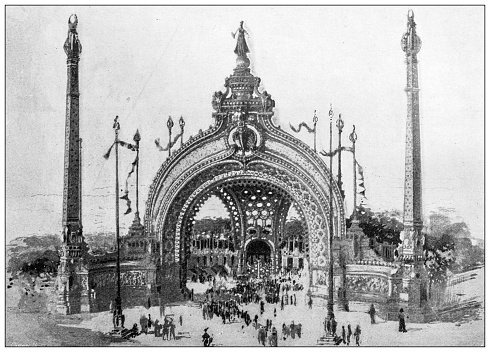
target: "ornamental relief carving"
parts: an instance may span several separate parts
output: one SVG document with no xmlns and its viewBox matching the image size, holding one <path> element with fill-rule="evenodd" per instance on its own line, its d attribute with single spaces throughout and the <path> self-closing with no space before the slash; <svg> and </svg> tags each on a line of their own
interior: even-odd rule
<svg viewBox="0 0 490 352">
<path fill-rule="evenodd" d="M 146 285 L 146 277 L 143 272 L 137 271 L 127 271 L 125 272 L 121 272 L 121 284 L 125 286 L 142 286 Z M 117 282 L 117 276 L 115 272 L 105 272 L 101 273 L 96 273 L 91 280 L 93 288 L 94 284 L 96 288 L 99 288 L 109 286 L 115 286 Z"/>
<path fill-rule="evenodd" d="M 92 279 L 92 286 L 99 287 L 103 287 L 111 285 L 115 285 L 116 281 L 116 273 L 114 272 L 109 272 L 105 273 L 99 273 L 95 275 Z"/>
<path fill-rule="evenodd" d="M 325 175 L 331 174 L 326 165 L 318 155 L 313 150 L 313 149 L 300 140 L 273 125 L 270 116 L 261 116 L 260 121 L 265 128 L 264 133 L 267 137 L 266 140 L 270 141 L 277 138 L 276 142 L 285 146 L 291 150 L 298 150 L 300 154 L 307 164 L 316 166 Z M 334 186 L 333 191 L 335 195 L 334 199 L 342 199 L 338 187 Z M 343 207 L 340 207 L 340 220 L 345 218 Z M 345 225 L 342 220 L 343 226 L 340 226 L 343 237 L 345 234 Z M 289 158 L 289 154 L 285 153 L 287 159 Z M 271 153 L 274 153 L 273 148 Z M 328 184 L 328 179 L 326 181 Z"/>
<path fill-rule="evenodd" d="M 262 145 L 263 139 L 260 133 L 255 126 L 250 124 L 239 121 L 238 125 L 231 129 L 228 135 L 227 145 L 236 150 L 235 157 L 248 160 L 248 159 L 252 158 L 256 150 Z"/>
<path fill-rule="evenodd" d="M 269 160 L 274 163 L 283 164 L 283 169 L 291 169 L 293 164 L 297 174 L 301 175 L 300 177 L 304 184 L 308 184 L 312 191 L 311 193 L 305 193 L 304 197 L 309 198 L 315 195 L 320 199 L 322 207 L 328 211 L 329 207 L 328 197 L 329 193 L 328 185 L 329 181 L 328 176 L 329 172 L 325 169 L 325 174 L 321 174 L 315 166 L 302 155 L 289 147 L 281 143 L 268 140 L 267 143 L 273 148 L 277 148 L 283 156 L 283 159 L 295 161 L 292 163 L 286 162 L 276 157 L 277 153 L 273 150 L 265 154 L 260 154 L 261 158 Z M 334 226 L 342 232 L 338 236 L 345 237 L 344 210 L 343 205 L 339 205 L 338 199 L 342 199 L 335 182 L 333 182 L 333 192 L 334 218 L 336 218 L 340 221 Z M 295 168 L 297 164 L 300 168 Z"/>
<path fill-rule="evenodd" d="M 83 275 L 81 278 L 81 288 L 85 290 L 88 290 L 89 289 L 88 284 L 88 279 L 87 275 Z"/>
<path fill-rule="evenodd" d="M 321 175 L 311 163 L 306 161 L 305 157 L 294 150 L 283 144 L 271 139 L 266 141 L 267 153 L 277 153 L 287 158 L 291 162 L 305 170 L 310 174 L 312 178 L 319 180 L 324 179 L 324 175 Z"/>
<path fill-rule="evenodd" d="M 150 187 L 146 203 L 146 207 L 144 223 L 147 234 L 152 232 L 153 228 L 152 217 L 152 212 L 154 209 L 154 204 L 156 197 L 157 199 L 161 190 L 162 190 L 161 185 L 163 177 L 175 160 L 185 160 L 190 157 L 195 162 L 201 161 L 193 157 L 193 152 L 189 155 L 185 155 L 189 150 L 200 144 L 204 144 L 209 143 L 204 139 L 209 139 L 210 136 L 219 132 L 223 124 L 223 121 L 217 121 L 215 126 L 203 132 L 200 130 L 198 135 L 189 139 L 180 149 L 163 163 L 159 169 Z M 223 148 L 211 150 L 211 153 L 217 150 L 222 150 Z M 215 141 L 219 141 L 221 139 L 215 139 Z"/>
<path fill-rule="evenodd" d="M 217 139 L 195 150 L 184 158 L 180 159 L 178 163 L 173 167 L 160 184 L 156 192 L 157 195 L 168 190 L 174 182 L 178 179 L 188 170 L 196 166 L 196 164 L 203 163 L 204 160 L 213 156 L 216 152 L 225 149 L 225 142 L 221 139 Z M 161 207 L 161 202 L 165 199 L 157 197 L 151 207 L 152 209 L 157 210 Z"/>
<path fill-rule="evenodd" d="M 358 292 L 369 293 L 388 294 L 389 288 L 388 284 L 387 279 L 379 277 L 359 276 L 354 276 L 346 275 L 346 282 L 347 290 Z"/>
<path fill-rule="evenodd" d="M 320 286 L 326 286 L 327 284 L 327 278 L 326 273 L 322 272 L 318 272 L 316 279 L 315 285 Z"/>
<path fill-rule="evenodd" d="M 144 274 L 144 273 L 137 271 L 133 271 L 129 272 L 124 272 L 122 276 L 122 281 L 123 285 L 130 286 L 142 286 L 146 285 L 146 278 Z"/>
</svg>

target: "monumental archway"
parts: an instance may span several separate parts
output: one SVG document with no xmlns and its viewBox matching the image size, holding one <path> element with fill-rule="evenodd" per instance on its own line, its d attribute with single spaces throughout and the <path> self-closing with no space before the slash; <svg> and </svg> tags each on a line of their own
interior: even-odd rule
<svg viewBox="0 0 490 352">
<path fill-rule="evenodd" d="M 272 123 L 274 102 L 266 91 L 259 92 L 260 78 L 251 75 L 247 55 L 238 55 L 237 64 L 233 74 L 225 80 L 226 92 L 216 92 L 212 100 L 215 124 L 207 130 L 190 139 L 161 166 L 150 188 L 145 215 L 145 230 L 147 236 L 154 236 L 160 244 L 160 252 L 157 278 L 159 285 L 185 285 L 187 272 L 187 262 L 191 255 L 190 244 L 194 217 L 201 204 L 213 194 L 222 200 L 230 215 L 232 222 L 232 234 L 242 252 L 238 259 L 241 271 L 246 269 L 244 255 L 247 243 L 258 238 L 269 242 L 271 247 L 271 260 L 279 267 L 276 247 L 283 233 L 286 216 L 292 204 L 298 209 L 307 230 L 304 245 L 310 273 L 310 286 L 315 286 L 321 291 L 326 290 L 329 236 L 343 237 L 345 230 L 343 202 L 337 185 L 325 164 L 311 148 Z M 333 233 L 329 232 L 329 219 L 333 220 Z"/>
</svg>

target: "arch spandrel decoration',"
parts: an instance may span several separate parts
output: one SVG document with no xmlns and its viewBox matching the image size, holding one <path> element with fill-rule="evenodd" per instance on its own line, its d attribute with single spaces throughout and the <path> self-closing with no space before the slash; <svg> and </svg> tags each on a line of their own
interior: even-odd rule
<svg viewBox="0 0 490 352">
<path fill-rule="evenodd" d="M 322 183 L 322 190 L 324 195 L 329 195 L 331 185 L 333 194 L 332 205 L 336 214 L 334 224 L 335 228 L 335 232 L 339 237 L 344 238 L 346 230 L 345 223 L 345 210 L 343 206 L 343 199 L 337 184 L 327 166 L 314 150 L 307 145 L 290 134 L 273 125 L 271 121 L 271 116 L 262 116 L 261 123 L 266 128 L 266 132 L 270 137 L 265 145 L 274 156 L 281 149 L 286 160 L 294 162 L 297 166 L 301 166 L 307 173 L 315 175 L 315 179 L 318 183 Z M 278 146 L 273 146 L 276 141 Z M 329 203 L 324 205 L 329 207 Z"/>
<path fill-rule="evenodd" d="M 145 230 L 147 234 L 155 234 L 155 224 L 152 215 L 155 211 L 160 212 L 161 207 L 168 207 L 168 198 L 164 197 L 158 197 L 158 195 L 172 187 L 179 187 L 174 183 L 179 177 L 197 163 L 202 167 L 231 155 L 233 151 L 228 149 L 224 138 L 216 138 L 216 135 L 220 128 L 219 125 L 192 138 L 188 141 L 161 166 L 150 188 L 148 199 L 146 203 L 145 222 Z"/>
</svg>

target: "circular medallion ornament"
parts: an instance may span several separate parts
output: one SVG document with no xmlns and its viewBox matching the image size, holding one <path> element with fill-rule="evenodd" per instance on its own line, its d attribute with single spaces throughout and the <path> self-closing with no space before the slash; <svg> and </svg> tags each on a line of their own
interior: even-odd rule
<svg viewBox="0 0 490 352">
<path fill-rule="evenodd" d="M 257 129 L 253 126 L 240 121 L 237 126 L 232 129 L 231 130 L 228 136 L 228 144 L 235 147 L 238 155 L 240 155 L 243 157 L 251 157 L 261 144 L 262 143 L 262 139 Z"/>
</svg>

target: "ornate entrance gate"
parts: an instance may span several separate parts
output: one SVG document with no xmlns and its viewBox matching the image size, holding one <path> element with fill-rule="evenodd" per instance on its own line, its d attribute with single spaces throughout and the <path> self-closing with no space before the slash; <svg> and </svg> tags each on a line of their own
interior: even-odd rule
<svg viewBox="0 0 490 352">
<path fill-rule="evenodd" d="M 253 239 L 248 245 L 246 249 L 246 263 L 252 266 L 258 263 L 260 263 L 263 265 L 269 264 L 271 260 L 271 249 L 268 243 L 264 240 L 258 239 Z"/>
<path fill-rule="evenodd" d="M 255 277 L 261 278 L 271 273 L 272 267 L 272 263 L 271 256 L 272 250 L 270 244 L 266 240 L 260 239 L 254 239 L 249 242 L 245 250 L 246 252 L 246 261 L 247 271 L 254 274 Z"/>
<path fill-rule="evenodd" d="M 326 165 L 312 149 L 274 124 L 272 119 L 275 104 L 268 92 L 259 90 L 260 79 L 251 74 L 247 55 L 248 49 L 242 32 L 236 49 L 237 65 L 232 75 L 225 79 L 225 92 L 216 92 L 212 100 L 214 125 L 189 140 L 160 167 L 149 190 L 143 227 L 137 211 L 127 236 L 121 238 L 119 252 L 89 253 L 81 231 L 63 231 L 64 253 L 60 263 L 57 310 L 64 314 L 110 309 L 116 288 L 124 307 L 160 304 L 181 298 L 188 279 L 213 279 L 216 275 L 255 274 L 260 275 L 274 274 L 281 270 L 308 269 L 307 282 L 302 282 L 314 298 L 327 298 L 328 264 L 332 263 L 339 300 L 343 305 L 347 300 L 408 303 L 415 309 L 410 315 L 421 317 L 420 304 L 426 301 L 426 277 L 409 270 L 414 237 L 405 238 L 403 245 L 410 251 L 401 253 L 397 263 L 391 263 L 392 256 L 386 261 L 373 250 L 370 241 L 355 220 L 349 230 L 349 236 L 345 237 L 345 217 L 342 198 L 336 183 Z M 211 195 L 219 198 L 225 206 L 231 220 L 219 234 L 198 234 L 194 227 L 197 211 Z M 81 229 L 81 219 L 75 216 L 81 205 L 76 192 L 72 192 L 72 219 L 67 223 Z M 79 163 L 69 163 L 65 165 L 66 175 L 80 175 Z M 68 88 L 77 86 L 78 70 L 72 65 Z M 67 111 L 70 123 L 78 121 L 78 108 Z M 285 222 L 292 207 L 300 217 L 293 222 Z M 328 258 L 330 238 L 333 243 L 334 258 Z M 78 143 L 76 132 L 66 143 Z M 413 17 L 409 17 L 409 26 L 415 36 Z M 70 36 L 75 29 L 70 21 Z M 120 276 L 116 271 L 120 258 Z M 416 258 L 420 264 L 423 258 L 421 254 Z"/>
<path fill-rule="evenodd" d="M 290 207 L 294 204 L 305 226 L 304 249 L 310 273 L 310 286 L 316 287 L 315 292 L 326 292 L 328 253 L 328 236 L 344 237 L 345 225 L 343 203 L 337 186 L 325 164 L 312 149 L 277 126 L 272 122 L 274 102 L 266 91 L 259 92 L 260 78 L 251 75 L 246 53 L 238 53 L 237 66 L 231 76 L 225 79 L 225 92 L 216 92 L 212 99 L 214 126 L 189 140 L 161 166 L 151 186 L 146 206 L 145 221 L 146 235 L 158 239 L 160 253 L 157 272 L 157 284 L 167 287 L 174 285 L 185 286 L 187 279 L 187 270 L 192 251 L 191 245 L 192 227 L 196 213 L 209 196 L 214 195 L 221 199 L 230 214 L 232 226 L 231 235 L 238 273 L 243 273 L 247 270 L 245 253 L 253 241 L 260 240 L 269 243 L 271 268 L 275 272 L 280 269 L 280 252 L 285 232 L 284 225 Z M 330 234 L 328 230 L 329 217 L 333 217 L 334 233 Z M 333 194 L 332 210 L 329 206 L 330 186 Z M 207 252 L 198 252 L 205 257 Z"/>
</svg>

